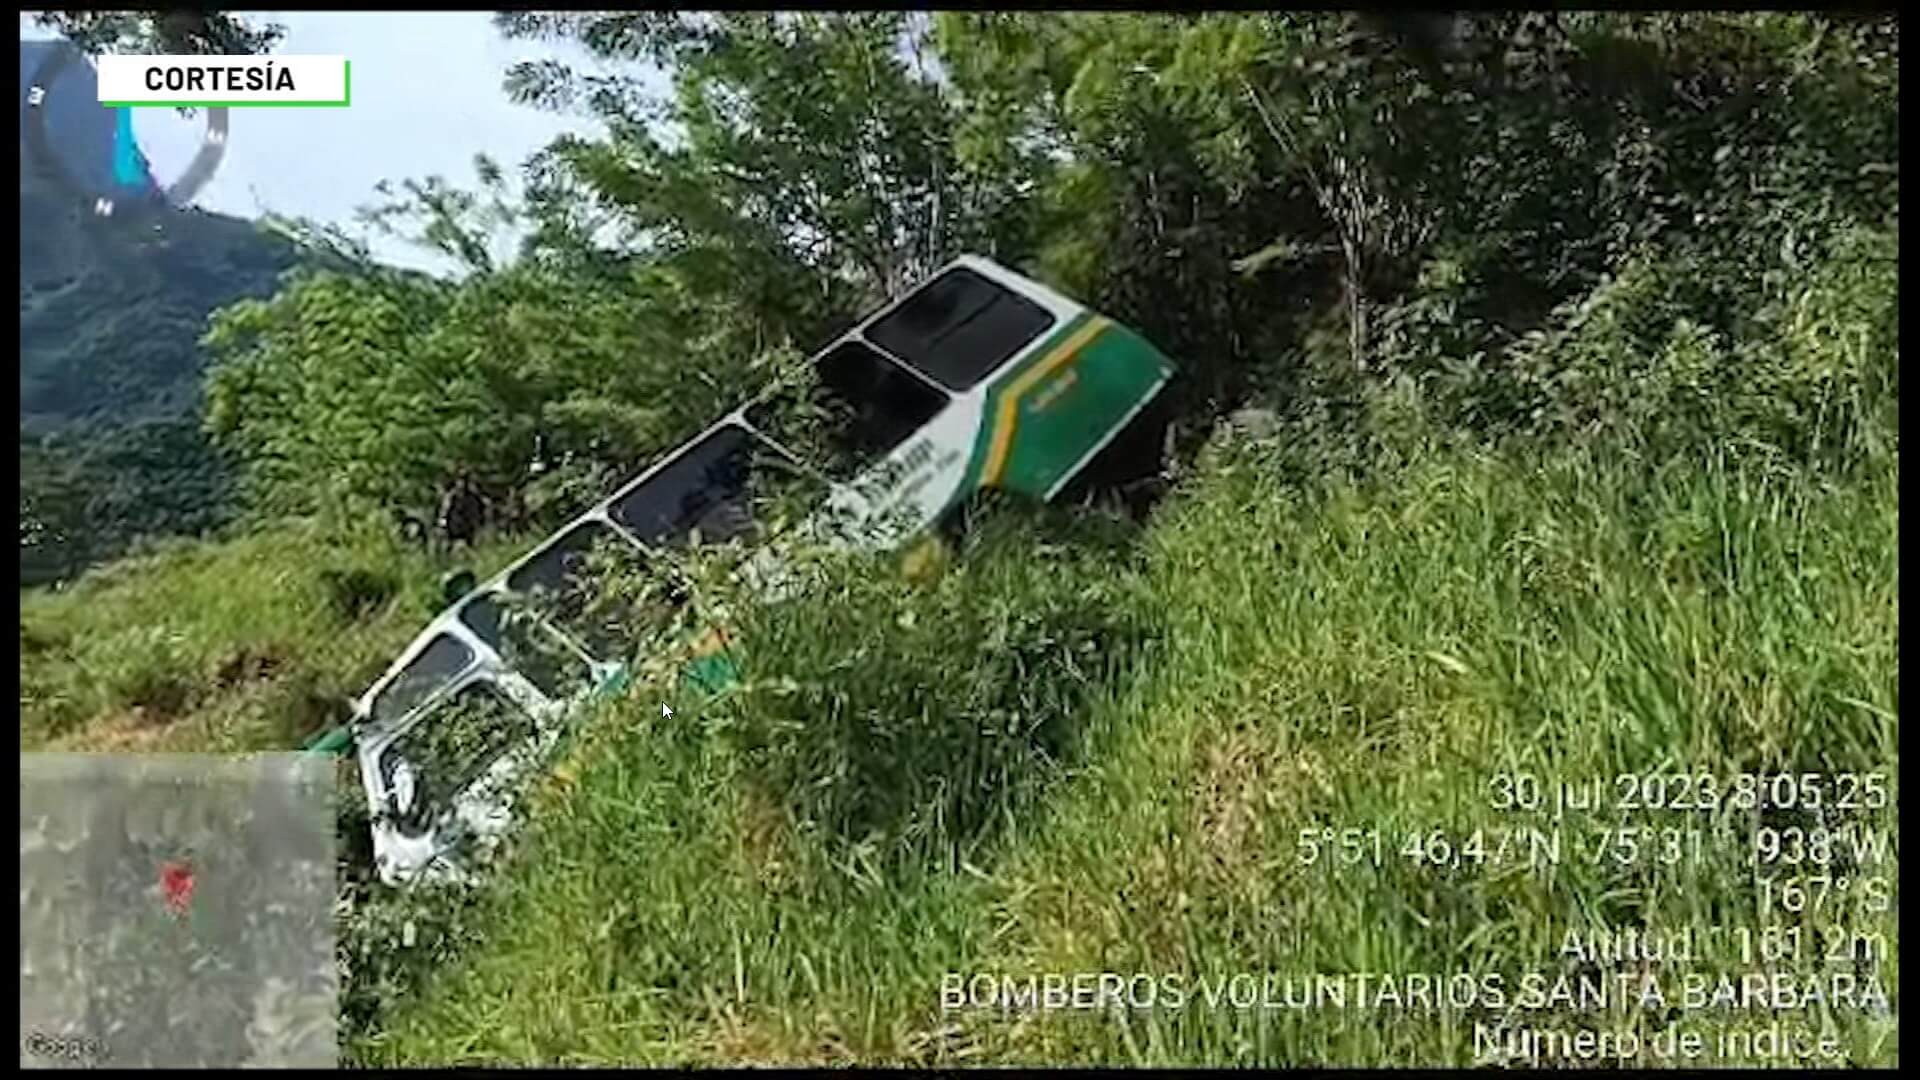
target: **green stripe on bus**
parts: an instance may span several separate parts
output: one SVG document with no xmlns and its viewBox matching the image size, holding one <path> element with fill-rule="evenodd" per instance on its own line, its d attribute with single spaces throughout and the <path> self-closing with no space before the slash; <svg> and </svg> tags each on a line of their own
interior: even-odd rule
<svg viewBox="0 0 1920 1080">
<path fill-rule="evenodd" d="M 324 731 L 310 740 L 303 749 L 305 753 L 322 754 L 342 754 L 351 748 L 353 741 L 352 729 L 345 725 L 340 725 Z"/>
<path fill-rule="evenodd" d="M 1015 404 L 1015 424 L 997 486 L 1041 497 L 1149 397 L 1171 373 L 1171 364 L 1152 346 L 1128 328 L 1106 321 L 1099 332 L 1040 380 L 1024 387 Z M 1000 437 L 1005 396 L 1020 379 L 1017 371 L 998 381 L 986 405 L 986 416 L 962 494 L 969 493 L 982 483 L 995 438 Z M 1021 367 L 1022 371 L 1043 362 L 1079 331 L 1084 320 L 1075 320 Z"/>
<path fill-rule="evenodd" d="M 972 448 L 962 483 L 955 495 L 955 502 L 962 501 L 980 489 L 988 457 L 1000 424 L 1001 399 L 1008 389 L 1024 372 L 1045 360 L 1079 331 L 1095 315 L 1084 312 L 1061 324 L 1021 361 L 991 382 L 984 399 L 981 423 Z"/>
</svg>

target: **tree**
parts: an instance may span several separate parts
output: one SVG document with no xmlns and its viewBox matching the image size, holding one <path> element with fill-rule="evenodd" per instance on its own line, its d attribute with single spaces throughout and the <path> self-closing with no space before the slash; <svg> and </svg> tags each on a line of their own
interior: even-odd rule
<svg viewBox="0 0 1920 1080">
<path fill-rule="evenodd" d="M 636 76 L 585 77 L 554 63 L 525 63 L 511 70 L 506 84 L 515 98 L 557 109 L 582 109 L 607 123 L 605 141 L 561 140 L 536 167 L 549 185 L 572 180 L 600 205 L 614 210 L 620 242 L 633 250 L 683 254 L 711 270 L 709 282 L 737 281 L 744 298 L 814 326 L 902 292 L 962 249 L 1016 258 L 1028 248 L 1019 171 L 978 167 L 954 151 L 959 111 L 940 74 L 923 23 L 902 13 L 504 14 L 499 23 L 509 35 L 573 39 L 603 60 L 665 70 L 674 86 L 671 100 L 655 100 Z"/>
<path fill-rule="evenodd" d="M 284 27 L 278 24 L 252 25 L 248 18 L 220 12 L 158 11 L 54 11 L 35 14 L 37 24 L 54 30 L 85 52 L 221 55 L 259 54 L 270 50 L 284 36 Z"/>
<path fill-rule="evenodd" d="M 983 251 L 1052 282 L 1136 327 L 1181 361 L 1183 405 L 1227 409 L 1255 383 L 1324 402 L 1371 378 L 1497 369 L 1517 338 L 1652 244 L 1695 244 L 1701 264 L 1745 268 L 1805 227 L 1885 211 L 1897 138 L 1897 41 L 1871 22 L 1843 31 L 1812 17 L 1516 14 L 1430 22 L 1343 15 L 944 14 L 929 24 L 898 14 L 669 13 L 502 14 L 508 34 L 574 39 L 615 70 L 598 76 L 549 62 L 516 66 L 506 84 L 521 100 L 598 117 L 606 135 L 562 138 L 528 163 L 520 196 L 488 162 L 478 193 L 408 181 L 372 220 L 418 226 L 417 238 L 460 261 L 467 277 L 447 283 L 375 268 L 337 243 L 350 268 L 301 278 L 268 303 L 234 307 L 215 326 L 211 424 L 268 504 L 292 509 L 339 497 L 424 516 L 463 469 L 498 507 L 576 505 L 754 388 L 754 358 L 792 341 L 808 347 L 959 250 Z M 1721 329 L 1742 286 L 1735 274 L 1697 276 L 1693 309 Z M 500 228 L 529 227 L 517 253 L 500 253 Z M 648 70 L 665 71 L 671 94 L 649 90 Z"/>
<path fill-rule="evenodd" d="M 1233 260 L 1281 232 L 1292 232 L 1318 246 L 1324 231 L 1300 189 L 1298 166 L 1270 147 L 1231 75 L 1255 63 L 1266 30 L 1248 16 L 973 14 L 944 13 L 937 24 L 941 57 L 966 108 L 967 149 L 985 161 L 1015 157 L 1036 176 L 1030 213 L 1041 223 L 1038 273 L 1139 329 L 1183 361 L 1179 396 L 1188 407 L 1227 403 L 1242 391 L 1256 355 L 1268 344 L 1251 332 L 1263 324 L 1283 339 L 1298 336 L 1290 324 L 1301 307 L 1290 298 L 1280 303 L 1238 279 Z"/>
<path fill-rule="evenodd" d="M 402 185 L 403 194 L 372 214 L 397 232 L 411 221 L 420 239 L 467 260 L 467 275 L 456 281 L 376 265 L 332 235 L 333 268 L 304 270 L 269 299 L 235 304 L 217 313 L 204 340 L 213 357 L 207 379 L 207 427 L 216 444 L 240 460 L 251 501 L 262 512 L 377 511 L 403 522 L 430 522 L 445 493 L 458 485 L 478 493 L 495 528 L 551 524 L 605 493 L 657 454 L 701 428 L 754 384 L 749 369 L 758 349 L 753 321 L 733 306 L 696 295 L 673 265 L 648 259 L 587 272 L 577 260 L 519 257 L 495 264 L 494 206 L 436 179 Z"/>
</svg>

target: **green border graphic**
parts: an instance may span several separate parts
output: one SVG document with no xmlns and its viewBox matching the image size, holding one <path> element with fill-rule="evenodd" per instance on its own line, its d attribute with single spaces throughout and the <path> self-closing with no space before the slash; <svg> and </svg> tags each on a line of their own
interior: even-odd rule
<svg viewBox="0 0 1920 1080">
<path fill-rule="evenodd" d="M 344 82 L 343 99 L 336 101 L 252 101 L 232 102 L 210 101 L 100 101 L 102 107 L 127 108 L 151 107 L 189 108 L 335 107 L 348 107 L 351 103 L 351 61 L 346 59 L 343 63 Z"/>
</svg>

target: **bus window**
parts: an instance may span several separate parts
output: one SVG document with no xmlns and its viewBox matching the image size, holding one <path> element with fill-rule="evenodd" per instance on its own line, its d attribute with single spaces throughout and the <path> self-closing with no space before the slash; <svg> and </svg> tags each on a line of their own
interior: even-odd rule
<svg viewBox="0 0 1920 1080">
<path fill-rule="evenodd" d="M 962 392 L 980 381 L 1044 333 L 1054 321 L 1046 309 L 972 271 L 956 267 L 915 292 L 893 310 L 870 325 L 864 334 L 873 342 L 949 389 Z"/>
<path fill-rule="evenodd" d="M 622 659 L 638 639 L 642 624 L 656 622 L 632 606 L 628 599 L 599 588 L 596 568 L 633 572 L 645 565 L 639 552 L 605 523 L 586 521 L 563 534 L 508 577 L 508 590 L 531 597 L 535 612 L 593 656 L 606 662 Z M 668 596 L 669 605 L 676 604 L 675 598 Z"/>
<path fill-rule="evenodd" d="M 391 723 L 399 720 L 463 670 L 474 657 L 470 648 L 456 638 L 446 634 L 439 634 L 375 697 L 371 709 L 372 719 L 379 723 Z"/>
<path fill-rule="evenodd" d="M 484 680 L 473 681 L 442 701 L 382 753 L 380 767 L 383 783 L 388 793 L 388 810 L 401 832 L 416 836 L 430 829 L 452 799 L 482 775 L 501 755 L 537 738 L 538 731 L 531 719 Z"/>
<path fill-rule="evenodd" d="M 813 367 L 817 378 L 809 396 L 786 395 L 756 404 L 747 413 L 747 422 L 838 482 L 850 479 L 905 441 L 943 409 L 948 401 L 943 393 L 857 340 L 847 340 L 823 355 Z"/>
<path fill-rule="evenodd" d="M 549 700 L 563 700 L 591 684 L 591 671 L 583 658 L 525 611 L 513 609 L 510 601 L 484 594 L 471 599 L 460 611 L 460 620 L 499 654 L 506 664 L 529 681 Z"/>
<path fill-rule="evenodd" d="M 696 531 L 703 542 L 722 543 L 738 537 L 752 538 L 767 518 L 770 501 L 791 500 L 794 512 L 811 508 L 800 500 L 824 496 L 824 485 L 807 476 L 775 448 L 743 427 L 729 424 L 716 430 L 609 505 L 609 516 L 648 545 L 677 546 L 689 541 Z"/>
</svg>

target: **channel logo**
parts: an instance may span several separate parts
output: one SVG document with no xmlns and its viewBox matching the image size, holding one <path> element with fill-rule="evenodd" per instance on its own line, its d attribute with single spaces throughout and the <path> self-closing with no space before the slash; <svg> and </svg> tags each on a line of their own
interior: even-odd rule
<svg viewBox="0 0 1920 1080">
<path fill-rule="evenodd" d="M 261 56 L 145 55 L 106 55 L 96 58 L 98 101 L 108 107 L 348 107 L 351 102 L 350 61 L 339 55 Z"/>
</svg>

